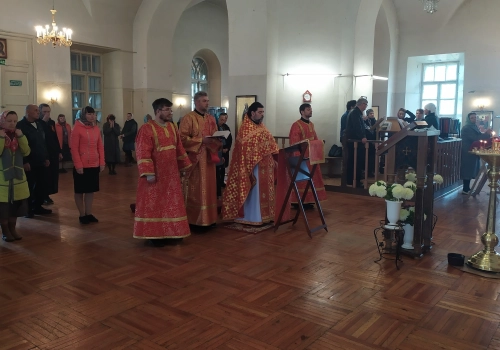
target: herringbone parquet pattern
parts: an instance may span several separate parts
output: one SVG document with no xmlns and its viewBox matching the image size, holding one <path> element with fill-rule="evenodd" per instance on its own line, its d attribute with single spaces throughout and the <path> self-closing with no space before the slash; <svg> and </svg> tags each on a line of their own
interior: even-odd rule
<svg viewBox="0 0 500 350">
<path fill-rule="evenodd" d="M 433 252 L 418 260 L 405 258 L 400 270 L 396 270 L 393 260 L 374 264 L 377 254 L 372 231 L 384 214 L 384 202 L 380 199 L 331 193 L 324 207 L 329 233 L 322 232 L 309 239 L 300 222 L 295 228 L 284 226 L 275 233 L 271 230 L 254 235 L 225 229 L 220 226 L 206 233 L 194 234 L 181 245 L 152 248 L 132 238 L 133 217 L 128 207 L 135 199 L 135 169 L 118 168 L 119 176 L 102 175 L 101 191 L 96 195 L 95 214 L 102 222 L 80 227 L 76 209 L 73 203 L 71 174 L 61 175 L 61 190 L 55 199 L 54 215 L 20 220 L 19 229 L 25 239 L 16 243 L 0 243 L 0 349 L 237 349 L 488 349 L 500 349 L 500 280 L 481 278 L 447 266 L 446 256 L 448 252 L 472 253 L 480 249 L 479 238 L 485 226 L 487 195 L 465 202 L 463 196 L 454 193 L 436 202 L 436 212 L 439 216 Z"/>
</svg>

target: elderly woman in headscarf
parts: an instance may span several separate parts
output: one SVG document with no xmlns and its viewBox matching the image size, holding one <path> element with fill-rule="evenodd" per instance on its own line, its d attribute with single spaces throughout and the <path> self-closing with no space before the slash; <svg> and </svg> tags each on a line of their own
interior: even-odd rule
<svg viewBox="0 0 500 350">
<path fill-rule="evenodd" d="M 438 118 L 436 115 L 436 108 L 435 104 L 431 103 L 428 103 L 424 108 L 424 113 L 425 117 L 424 119 L 427 123 L 429 127 L 432 126 L 436 129 L 439 130 L 439 125 Z"/>
<path fill-rule="evenodd" d="M 26 215 L 28 212 L 28 199 L 30 194 L 23 165 L 23 157 L 30 155 L 30 149 L 27 138 L 23 134 L 21 130 L 16 128 L 18 117 L 15 111 L 5 111 L 0 116 L 0 171 L 3 175 L 0 175 L 0 224 L 2 232 L 2 239 L 7 242 L 11 242 L 23 238 L 16 231 L 17 217 Z"/>
<path fill-rule="evenodd" d="M 462 194 L 467 195 L 470 191 L 470 181 L 477 176 L 480 166 L 480 160 L 478 156 L 469 153 L 474 142 L 491 138 L 491 129 L 487 129 L 485 133 L 481 133 L 476 123 L 477 117 L 475 113 L 472 112 L 468 114 L 466 122 L 461 131 L 462 144 L 461 157 L 461 166 L 460 170 L 461 178 L 463 181 L 463 189 Z"/>
</svg>

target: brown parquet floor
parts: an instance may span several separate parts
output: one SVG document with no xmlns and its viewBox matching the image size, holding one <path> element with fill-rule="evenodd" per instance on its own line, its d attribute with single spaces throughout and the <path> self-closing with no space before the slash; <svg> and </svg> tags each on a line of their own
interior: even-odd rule
<svg viewBox="0 0 500 350">
<path fill-rule="evenodd" d="M 462 195 L 456 192 L 436 202 L 436 212 L 439 218 L 434 237 L 435 247 L 430 254 L 415 260 L 404 256 L 400 271 L 396 269 L 393 260 L 374 263 L 377 253 L 372 231 L 384 214 L 384 202 L 380 199 L 331 192 L 323 207 L 330 232 L 318 232 L 309 240 L 302 222 L 295 227 L 284 226 L 275 233 L 271 230 L 254 235 L 218 227 L 205 234 L 194 234 L 181 245 L 152 248 L 132 238 L 133 217 L 128 206 L 134 201 L 136 169 L 119 167 L 117 176 L 101 175 L 101 191 L 96 196 L 94 213 L 101 222 L 81 227 L 72 194 L 72 178 L 71 173 L 60 175 L 60 193 L 54 196 L 54 215 L 20 220 L 19 227 L 25 238 L 17 243 L 0 243 L 0 349 L 299 349 L 500 349 L 500 280 L 482 278 L 447 266 L 447 252 L 474 253 L 481 248 L 479 241 L 486 219 L 487 194 L 465 202 Z"/>
</svg>

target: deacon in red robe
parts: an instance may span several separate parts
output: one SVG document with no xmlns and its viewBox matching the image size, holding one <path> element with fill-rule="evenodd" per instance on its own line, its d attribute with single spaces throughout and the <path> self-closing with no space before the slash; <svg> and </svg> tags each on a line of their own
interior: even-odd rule
<svg viewBox="0 0 500 350">
<path fill-rule="evenodd" d="M 318 140 L 314 125 L 310 120 L 312 116 L 312 108 L 310 104 L 305 103 L 300 106 L 299 110 L 302 118 L 292 124 L 289 135 L 289 140 L 290 146 L 304 140 Z M 327 199 L 323 180 L 320 168 L 318 165 L 313 177 L 313 181 L 318 197 L 319 201 L 323 201 Z M 314 197 L 311 190 L 309 189 L 303 204 L 311 204 L 315 203 Z M 296 184 L 301 195 L 302 195 L 305 189 L 307 182 L 303 181 Z M 292 203 L 298 203 L 294 190 L 292 192 Z M 307 162 L 310 170 L 312 168 L 308 160 Z M 306 158 L 310 155 L 306 154 Z"/>
<path fill-rule="evenodd" d="M 136 140 L 136 153 L 139 175 L 136 203 L 134 231 L 134 238 L 149 239 L 156 246 L 162 246 L 173 239 L 177 242 L 190 235 L 190 232 L 181 185 L 180 172 L 185 172 L 191 167 L 191 163 L 184 149 L 176 126 L 172 122 L 172 104 L 168 99 L 161 98 L 153 101 L 153 107 L 155 114 L 155 119 L 149 121 L 140 128 Z"/>
<path fill-rule="evenodd" d="M 222 142 L 217 139 L 210 138 L 218 129 L 215 118 L 207 113 L 209 104 L 209 100 L 206 92 L 200 91 L 194 95 L 195 110 L 186 115 L 181 119 L 179 129 L 183 145 L 193 166 L 187 175 L 184 189 L 186 198 L 186 209 L 189 224 L 199 226 L 210 226 L 216 223 L 218 215 L 217 209 L 216 164 L 219 163 L 218 152 L 222 146 Z"/>
<path fill-rule="evenodd" d="M 222 214 L 223 220 L 233 220 L 240 223 L 252 225 L 260 225 L 271 222 L 274 218 L 275 206 L 275 195 L 274 180 L 275 162 L 272 155 L 278 153 L 279 149 L 272 135 L 262 122 L 264 115 L 264 106 L 256 101 L 248 108 L 248 112 L 237 135 L 227 182 L 223 195 Z"/>
</svg>

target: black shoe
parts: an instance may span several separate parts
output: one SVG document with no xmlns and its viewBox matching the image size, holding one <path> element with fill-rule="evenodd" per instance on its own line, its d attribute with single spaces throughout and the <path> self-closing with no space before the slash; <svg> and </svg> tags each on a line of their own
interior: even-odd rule
<svg viewBox="0 0 500 350">
<path fill-rule="evenodd" d="M 131 210 L 134 214 L 136 209 L 136 204 L 134 203 L 135 204 L 131 204 L 130 207 Z"/>
<path fill-rule="evenodd" d="M 44 201 L 44 203 L 50 205 L 50 204 L 54 204 L 54 202 L 51 198 L 47 196 L 47 197 Z"/>
<path fill-rule="evenodd" d="M 6 242 L 12 242 L 16 240 L 12 237 L 9 237 L 5 235 L 2 235 L 2 239 Z"/>
<path fill-rule="evenodd" d="M 303 204 L 304 210 L 309 210 L 314 209 L 314 204 L 310 203 L 306 203 L 308 204 Z"/>
<path fill-rule="evenodd" d="M 155 247 L 164 247 L 165 245 L 165 243 L 163 239 L 150 239 L 149 242 Z"/>
<path fill-rule="evenodd" d="M 97 218 L 91 214 L 87 215 L 85 217 L 89 223 L 95 222 L 93 223 L 95 223 L 99 222 Z"/>
<path fill-rule="evenodd" d="M 42 215 L 51 214 L 52 212 L 52 210 L 41 207 L 38 208 L 33 211 L 34 214 L 38 215 Z"/>
<path fill-rule="evenodd" d="M 81 216 L 80 215 L 79 220 L 80 223 L 85 225 L 90 223 L 87 217 L 88 216 Z"/>
<path fill-rule="evenodd" d="M 61 168 L 60 170 L 59 168 L 59 173 L 67 173 L 67 170 L 63 168 Z"/>
<path fill-rule="evenodd" d="M 163 241 L 164 245 L 177 245 L 183 242 L 183 238 L 170 238 L 166 239 L 162 239 L 161 241 Z"/>
</svg>

